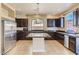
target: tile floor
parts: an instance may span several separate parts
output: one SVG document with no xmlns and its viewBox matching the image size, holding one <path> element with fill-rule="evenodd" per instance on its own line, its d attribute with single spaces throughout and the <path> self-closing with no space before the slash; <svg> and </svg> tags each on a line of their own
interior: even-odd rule
<svg viewBox="0 0 79 59">
<path fill-rule="evenodd" d="M 41 53 L 43 52 L 38 53 L 40 52 L 32 53 L 32 43 L 33 45 L 32 40 L 19 40 L 16 45 L 12 50 L 5 54 L 8 55 L 75 55 L 75 54 L 66 48 L 57 41 L 55 40 L 45 40 L 45 44 L 46 52 Z"/>
</svg>

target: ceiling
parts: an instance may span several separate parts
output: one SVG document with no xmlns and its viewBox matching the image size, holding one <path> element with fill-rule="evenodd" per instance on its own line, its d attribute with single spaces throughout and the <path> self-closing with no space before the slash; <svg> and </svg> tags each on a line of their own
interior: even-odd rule
<svg viewBox="0 0 79 59">
<path fill-rule="evenodd" d="M 57 15 L 62 13 L 63 12 L 76 5 L 74 2 L 74 4 L 72 3 L 39 3 L 39 14 L 48 14 Z M 37 13 L 36 9 L 37 11 L 37 4 L 35 3 L 7 3 L 10 5 L 14 8 L 16 9 L 16 13 L 19 14 L 24 14 L 22 15 L 31 14 L 36 14 Z"/>
</svg>

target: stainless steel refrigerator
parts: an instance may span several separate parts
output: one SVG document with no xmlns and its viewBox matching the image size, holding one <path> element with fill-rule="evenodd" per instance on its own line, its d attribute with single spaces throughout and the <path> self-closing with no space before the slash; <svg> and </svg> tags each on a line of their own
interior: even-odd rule
<svg viewBox="0 0 79 59">
<path fill-rule="evenodd" d="M 5 54 L 9 52 L 16 44 L 16 22 L 12 20 L 8 20 L 6 19 L 4 20 L 3 18 L 2 25 L 3 33 L 2 46 L 2 54 Z"/>
</svg>

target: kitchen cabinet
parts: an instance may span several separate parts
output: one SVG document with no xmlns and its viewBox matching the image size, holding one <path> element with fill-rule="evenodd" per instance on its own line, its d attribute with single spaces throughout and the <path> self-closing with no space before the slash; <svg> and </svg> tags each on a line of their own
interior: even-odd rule
<svg viewBox="0 0 79 59">
<path fill-rule="evenodd" d="M 64 17 L 60 17 L 62 18 L 55 19 L 55 26 L 58 27 L 64 27 L 65 26 L 65 22 Z"/>
<path fill-rule="evenodd" d="M 64 17 L 59 17 L 61 18 L 53 19 L 47 19 L 47 27 L 64 27 L 65 25 Z"/>
<path fill-rule="evenodd" d="M 54 38 L 54 36 L 55 32 L 51 31 L 47 31 L 47 33 L 52 37 L 50 38 Z"/>
<path fill-rule="evenodd" d="M 76 54 L 78 54 L 79 56 L 79 37 L 77 37 L 69 36 L 69 49 Z"/>
<path fill-rule="evenodd" d="M 28 19 L 24 18 L 16 18 L 17 28 L 23 28 L 23 30 L 17 30 L 17 40 L 19 40 L 22 39 L 20 40 L 26 39 L 26 35 L 28 34 Z"/>
<path fill-rule="evenodd" d="M 17 26 L 18 27 L 28 27 L 28 19 L 24 18 L 16 18 Z"/>
<path fill-rule="evenodd" d="M 55 26 L 58 27 L 64 27 L 65 26 L 65 22 L 64 17 L 62 17 L 58 19 L 55 19 Z"/>
<path fill-rule="evenodd" d="M 76 53 L 76 38 L 74 37 L 69 37 L 69 49 L 75 53 Z"/>
<path fill-rule="evenodd" d="M 61 19 L 59 18 L 60 19 L 55 19 L 55 26 L 57 27 L 61 27 Z"/>
<path fill-rule="evenodd" d="M 73 23 L 74 21 L 74 26 L 79 26 L 79 8 L 77 8 L 74 12 L 74 20 Z"/>
<path fill-rule="evenodd" d="M 54 33 L 54 38 L 60 43 L 63 45 L 64 45 L 64 34 L 57 32 Z"/>
<path fill-rule="evenodd" d="M 24 31 L 18 30 L 17 33 L 17 40 L 25 40 L 27 35 L 30 33 L 28 31 Z"/>
<path fill-rule="evenodd" d="M 55 19 L 47 19 L 47 27 L 55 27 Z"/>
</svg>

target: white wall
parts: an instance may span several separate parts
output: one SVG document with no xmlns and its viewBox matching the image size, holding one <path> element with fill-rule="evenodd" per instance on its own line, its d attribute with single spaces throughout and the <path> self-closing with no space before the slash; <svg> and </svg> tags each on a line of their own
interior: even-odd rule
<svg viewBox="0 0 79 59">
<path fill-rule="evenodd" d="M 32 26 L 32 18 L 29 18 L 28 21 L 28 30 L 44 30 L 44 26 Z"/>
<path fill-rule="evenodd" d="M 40 26 L 38 27 L 36 26 L 32 27 L 32 19 L 36 19 L 35 16 L 32 16 L 28 17 L 28 30 L 40 30 L 38 29 L 43 30 L 44 30 L 45 25 L 44 23 L 44 26 Z M 42 18 L 40 15 L 40 19 L 44 20 L 45 19 L 44 15 Z"/>
</svg>

